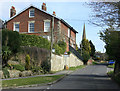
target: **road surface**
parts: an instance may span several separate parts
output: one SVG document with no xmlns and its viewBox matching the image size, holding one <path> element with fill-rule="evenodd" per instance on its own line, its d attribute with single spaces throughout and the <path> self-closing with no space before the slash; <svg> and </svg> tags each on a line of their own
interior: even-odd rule
<svg viewBox="0 0 120 91">
<path fill-rule="evenodd" d="M 51 89 L 118 89 L 119 87 L 116 83 L 109 78 L 106 73 L 107 73 L 107 67 L 104 65 L 93 65 L 89 66 L 85 67 L 87 68 L 81 69 L 80 69 L 74 72 L 68 76 L 64 78 L 64 79 L 57 83 L 52 85 L 53 86 L 48 87 Z"/>
<path fill-rule="evenodd" d="M 109 90 L 109 91 L 113 91 L 114 88 L 115 89 L 118 91 L 119 87 L 116 83 L 109 78 L 106 73 L 107 73 L 107 67 L 104 65 L 90 65 L 82 69 L 77 70 L 67 76 L 60 81 L 54 84 L 46 86 L 34 87 L 24 88 L 24 90 L 27 89 L 46 89 L 42 91 L 50 91 L 48 90 L 52 91 L 50 89 L 74 89 L 73 91 L 76 89 L 99 89 L 97 90 L 102 89 L 111 89 L 113 90 Z"/>
</svg>

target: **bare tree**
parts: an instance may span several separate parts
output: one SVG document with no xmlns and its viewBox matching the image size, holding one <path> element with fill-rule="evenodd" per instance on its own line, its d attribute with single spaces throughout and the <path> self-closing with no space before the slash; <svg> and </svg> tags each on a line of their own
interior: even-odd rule
<svg viewBox="0 0 120 91">
<path fill-rule="evenodd" d="M 119 27 L 120 27 L 120 2 L 91 2 L 86 4 L 88 4 L 88 5 L 93 11 L 90 16 L 91 16 L 91 19 L 89 21 L 94 24 L 101 27 L 105 26 L 109 26 L 113 25 Z"/>
</svg>

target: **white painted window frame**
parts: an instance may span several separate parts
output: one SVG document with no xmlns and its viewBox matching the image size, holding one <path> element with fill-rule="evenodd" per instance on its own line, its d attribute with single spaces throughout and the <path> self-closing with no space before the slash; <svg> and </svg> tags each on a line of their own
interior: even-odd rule
<svg viewBox="0 0 120 91">
<path fill-rule="evenodd" d="M 35 17 L 35 9 L 30 9 L 29 10 L 29 18 L 31 18 Z M 34 10 L 34 16 L 30 16 L 30 14 L 31 10 Z"/>
<path fill-rule="evenodd" d="M 34 23 L 34 31 L 35 29 L 35 21 L 28 21 L 28 33 L 33 33 L 35 32 L 30 32 L 30 23 Z"/>
<path fill-rule="evenodd" d="M 50 29 L 49 31 L 45 31 L 45 23 L 48 22 L 49 22 L 51 26 L 51 20 L 46 19 L 48 20 L 44 20 L 44 32 L 50 32 Z"/>
<path fill-rule="evenodd" d="M 13 22 L 13 29 L 14 27 L 13 31 L 16 31 L 15 26 L 15 24 L 19 24 L 19 29 L 20 27 L 20 22 Z"/>
<path fill-rule="evenodd" d="M 68 27 L 68 36 L 70 39 L 70 29 Z"/>
</svg>

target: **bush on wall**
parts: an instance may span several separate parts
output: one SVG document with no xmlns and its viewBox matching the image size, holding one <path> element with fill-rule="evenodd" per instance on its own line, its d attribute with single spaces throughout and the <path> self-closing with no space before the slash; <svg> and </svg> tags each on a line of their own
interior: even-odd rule
<svg viewBox="0 0 120 91">
<path fill-rule="evenodd" d="M 62 48 L 57 44 L 53 44 L 53 48 L 55 48 L 55 54 L 60 55 L 62 50 Z"/>
<path fill-rule="evenodd" d="M 60 55 L 60 54 L 64 54 L 64 53 L 66 50 L 66 43 L 64 41 L 60 41 L 56 44 L 53 44 L 53 48 L 55 48 L 55 54 Z"/>
<path fill-rule="evenodd" d="M 36 35 L 32 35 L 20 34 L 22 41 L 21 45 L 24 46 L 29 46 L 30 47 L 35 46 L 41 48 L 50 49 L 50 42 L 46 39 Z"/>
<path fill-rule="evenodd" d="M 58 43 L 59 47 L 61 47 L 62 48 L 61 53 L 61 54 L 65 54 L 64 53 L 66 50 L 67 45 L 66 44 L 64 41 L 59 41 Z"/>
</svg>

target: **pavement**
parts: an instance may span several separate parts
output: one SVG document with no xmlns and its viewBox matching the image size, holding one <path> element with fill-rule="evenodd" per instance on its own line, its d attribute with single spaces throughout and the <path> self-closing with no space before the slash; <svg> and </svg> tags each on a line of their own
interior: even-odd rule
<svg viewBox="0 0 120 91">
<path fill-rule="evenodd" d="M 39 77 L 44 76 L 51 76 L 58 75 L 67 74 L 65 75 L 72 73 L 70 72 L 74 72 L 70 70 L 62 70 L 64 71 L 60 71 L 53 74 L 47 74 L 39 75 L 31 76 L 23 77 L 13 78 L 1 79 L 4 80 L 10 80 L 15 79 L 26 78 L 37 77 L 41 76 Z"/>
</svg>

